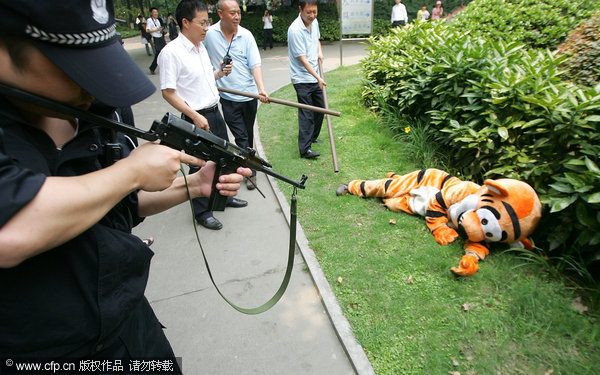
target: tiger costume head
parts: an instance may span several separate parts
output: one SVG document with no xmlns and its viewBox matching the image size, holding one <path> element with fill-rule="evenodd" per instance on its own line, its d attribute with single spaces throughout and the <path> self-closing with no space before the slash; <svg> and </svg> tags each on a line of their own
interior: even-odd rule
<svg viewBox="0 0 600 375">
<path fill-rule="evenodd" d="M 473 198 L 478 199 L 474 209 L 465 211 L 452 219 L 452 223 L 461 237 L 476 242 L 503 242 L 515 247 L 523 247 L 527 248 L 532 247 L 527 237 L 531 235 L 541 218 L 541 204 L 537 195 L 533 188 L 525 182 L 512 179 L 499 179 L 497 180 L 486 180 Z"/>
</svg>

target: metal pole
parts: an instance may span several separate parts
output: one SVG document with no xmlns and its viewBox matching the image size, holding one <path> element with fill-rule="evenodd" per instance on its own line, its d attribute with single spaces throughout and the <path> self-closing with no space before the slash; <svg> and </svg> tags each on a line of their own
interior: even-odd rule
<svg viewBox="0 0 600 375">
<path fill-rule="evenodd" d="M 332 115 L 340 117 L 341 113 L 340 112 L 328 109 L 328 107 L 324 108 L 309 105 L 301 103 L 292 102 L 286 100 L 269 97 L 269 102 L 286 105 L 294 107 L 313 111 L 323 113 L 327 115 Z M 217 87 L 219 91 L 252 98 L 260 99 L 260 95 L 221 87 Z"/>
<path fill-rule="evenodd" d="M 328 128 L 330 143 L 331 147 L 334 170 L 336 173 L 339 171 L 338 164 L 336 149 L 334 139 L 333 131 L 330 117 L 327 113 L 326 117 Z M 326 109 L 329 107 L 328 102 L 326 90 L 326 86 L 323 86 L 322 90 L 323 94 L 324 104 Z M 321 60 L 318 60 L 319 73 L 322 79 L 324 79 L 323 67 Z"/>
<path fill-rule="evenodd" d="M 340 17 L 340 66 L 343 66 L 343 51 L 342 47 L 343 39 L 343 28 L 342 9 L 343 5 L 339 1 L 340 5 L 339 13 Z"/>
</svg>

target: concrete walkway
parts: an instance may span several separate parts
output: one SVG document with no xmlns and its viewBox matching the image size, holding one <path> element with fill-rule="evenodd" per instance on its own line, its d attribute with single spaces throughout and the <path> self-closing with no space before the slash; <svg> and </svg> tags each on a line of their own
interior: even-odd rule
<svg viewBox="0 0 600 375">
<path fill-rule="evenodd" d="M 288 289 L 277 305 L 263 314 L 250 316 L 239 313 L 222 300 L 211 283 L 195 237 L 189 205 L 183 204 L 164 213 L 149 218 L 134 231 L 141 238 L 152 236 L 156 239 L 151 249 L 156 252 L 151 269 L 147 295 L 160 321 L 167 327 L 166 332 L 177 356 L 181 356 L 185 374 L 278 374 L 295 375 L 318 374 L 337 375 L 374 373 L 370 363 L 354 337 L 348 323 L 343 315 L 300 226 L 294 268 Z M 262 174 L 258 174 L 258 184 L 265 195 L 265 199 L 255 190 L 240 189 L 239 197 L 249 201 L 249 207 L 238 209 L 229 208 L 214 215 L 225 225 L 221 231 L 212 231 L 199 227 L 200 236 L 215 280 L 226 296 L 241 307 L 255 307 L 261 305 L 274 294 L 282 280 L 287 259 L 289 208 L 276 183 Z M 287 47 L 276 47 L 271 50 L 261 51 L 266 89 L 271 92 L 289 83 Z M 148 129 L 153 120 L 161 118 L 167 111 L 178 113 L 162 99 L 158 90 L 154 95 L 133 108 L 138 128 Z M 153 57 L 147 55 L 138 37 L 125 40 L 125 47 L 146 73 Z M 365 46 L 356 42 L 344 42 L 344 65 L 356 64 L 365 54 Z M 323 44 L 326 72 L 340 65 L 340 44 Z M 158 74 L 149 76 L 158 88 Z M 262 155 L 262 147 L 257 136 L 257 149 Z M 287 176 L 297 180 L 301 176 Z M 303 201 L 300 191 L 299 204 Z"/>
</svg>

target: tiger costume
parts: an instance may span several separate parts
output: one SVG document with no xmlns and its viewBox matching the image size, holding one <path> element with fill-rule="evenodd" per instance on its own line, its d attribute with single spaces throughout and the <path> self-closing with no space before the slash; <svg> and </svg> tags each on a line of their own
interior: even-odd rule
<svg viewBox="0 0 600 375">
<path fill-rule="evenodd" d="M 425 217 L 427 226 L 439 244 L 446 245 L 455 241 L 459 236 L 465 239 L 465 253 L 458 266 L 450 268 L 454 273 L 464 276 L 473 275 L 479 268 L 478 261 L 484 259 L 489 253 L 489 243 L 496 242 L 506 243 L 513 247 L 519 247 L 531 250 L 534 246 L 527 237 L 532 234 L 541 216 L 541 204 L 537 195 L 532 187 L 524 182 L 512 179 L 486 180 L 483 186 L 467 181 L 463 181 L 441 170 L 435 169 L 425 169 L 402 175 L 389 172 L 387 178 L 376 180 L 353 180 L 349 184 L 340 186 L 336 192 L 338 196 L 348 193 L 362 197 L 381 197 L 386 207 L 395 212 L 403 211 Z"/>
</svg>

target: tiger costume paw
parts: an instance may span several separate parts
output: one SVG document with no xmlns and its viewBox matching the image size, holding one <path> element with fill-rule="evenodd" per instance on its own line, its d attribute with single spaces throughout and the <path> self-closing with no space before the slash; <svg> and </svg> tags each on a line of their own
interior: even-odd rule
<svg viewBox="0 0 600 375">
<path fill-rule="evenodd" d="M 455 229 L 445 226 L 441 226 L 432 232 L 435 239 L 439 244 L 443 245 L 447 245 L 455 241 L 459 236 Z"/>
<path fill-rule="evenodd" d="M 473 255 L 467 254 L 462 257 L 458 267 L 451 267 L 451 271 L 458 275 L 463 276 L 470 276 L 476 273 L 478 269 L 478 262 L 477 258 Z"/>
</svg>

